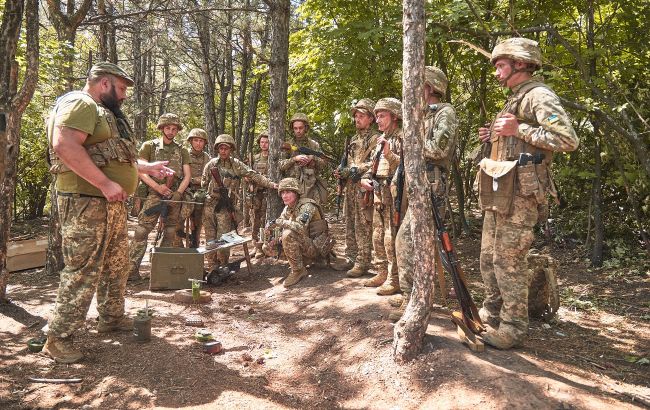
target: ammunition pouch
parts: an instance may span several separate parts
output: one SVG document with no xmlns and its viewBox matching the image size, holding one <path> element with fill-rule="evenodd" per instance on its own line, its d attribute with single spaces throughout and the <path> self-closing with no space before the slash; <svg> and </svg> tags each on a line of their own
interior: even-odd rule
<svg viewBox="0 0 650 410">
<path fill-rule="evenodd" d="M 99 168 L 105 167 L 109 162 L 114 160 L 119 162 L 128 163 L 132 163 L 136 161 L 137 155 L 134 143 L 125 139 L 117 137 L 113 137 L 101 142 L 84 147 L 94 164 Z M 71 171 L 53 152 L 50 152 L 50 164 L 51 162 L 50 172 L 56 174 Z"/>
<path fill-rule="evenodd" d="M 326 232 L 324 232 L 314 239 L 313 238 L 313 243 L 315 248 L 319 252 L 320 256 L 325 257 L 330 254 L 334 246 L 335 242 L 333 238 Z"/>
<path fill-rule="evenodd" d="M 509 215 L 514 198 L 515 190 L 515 181 L 517 161 L 496 161 L 485 158 L 479 164 L 479 170 L 477 175 L 479 192 L 479 203 L 482 210 L 487 211 L 493 211 L 503 215 Z"/>
<path fill-rule="evenodd" d="M 311 238 L 315 238 L 322 234 L 323 233 L 327 233 L 328 231 L 328 227 L 327 223 L 324 219 L 320 219 L 320 220 L 310 222 L 308 228 L 308 236 Z"/>
</svg>

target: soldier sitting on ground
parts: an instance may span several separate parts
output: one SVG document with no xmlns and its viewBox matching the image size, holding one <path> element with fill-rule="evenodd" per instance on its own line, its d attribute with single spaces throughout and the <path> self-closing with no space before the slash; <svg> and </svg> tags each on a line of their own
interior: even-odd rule
<svg viewBox="0 0 650 410">
<path fill-rule="evenodd" d="M 329 255 L 335 242 L 330 235 L 324 212 L 318 204 L 311 198 L 301 198 L 298 180 L 294 178 L 284 178 L 279 182 L 278 191 L 285 206 L 279 218 L 268 223 L 267 230 L 277 227 L 282 229 L 280 241 L 291 270 L 290 274 L 285 278 L 284 287 L 289 287 L 299 282 L 307 273 L 305 265 L 314 262 L 318 259 L 325 258 Z M 264 253 L 269 256 L 276 256 L 278 251 L 276 247 L 278 238 L 262 245 Z"/>
</svg>

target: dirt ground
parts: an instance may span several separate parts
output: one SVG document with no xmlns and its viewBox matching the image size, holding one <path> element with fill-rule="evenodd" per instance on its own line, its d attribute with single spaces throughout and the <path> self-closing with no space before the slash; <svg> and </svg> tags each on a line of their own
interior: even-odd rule
<svg viewBox="0 0 650 410">
<path fill-rule="evenodd" d="M 57 364 L 41 353 L 29 353 L 26 341 L 40 335 L 54 303 L 59 278 L 45 275 L 41 268 L 12 274 L 8 291 L 12 303 L 0 306 L 0 409 L 69 409 L 218 408 L 233 409 L 294 408 L 409 409 L 420 408 L 553 409 L 642 408 L 650 405 L 650 272 L 647 266 L 591 270 L 577 247 L 552 247 L 551 252 L 559 261 L 562 302 L 557 323 L 531 322 L 529 339 L 523 348 L 503 352 L 489 348 L 476 354 L 460 343 L 448 314 L 457 306 L 452 302 L 434 309 L 426 336 L 424 352 L 409 364 L 396 364 L 392 358 L 393 325 L 386 319 L 390 311 L 387 299 L 362 286 L 361 280 L 346 278 L 343 272 L 327 268 L 311 268 L 310 275 L 288 291 L 280 283 L 289 270 L 285 262 L 268 259 L 254 266 L 252 276 L 243 268 L 224 285 L 205 289 L 212 294 L 210 304 L 190 305 L 174 302 L 171 291 L 148 291 L 148 283 L 128 284 L 127 311 L 133 314 L 147 303 L 155 310 L 151 342 L 138 344 L 129 332 L 100 335 L 95 331 L 97 312 L 92 305 L 84 329 L 74 339 L 87 356 L 82 363 L 70 365 Z M 483 296 L 478 264 L 479 235 L 455 241 L 477 304 Z M 206 354 L 194 337 L 197 328 L 185 325 L 186 316 L 199 316 L 224 347 L 224 352 L 215 356 Z M 69 384 L 36 383 L 28 378 L 81 378 L 81 383 Z M 340 245 L 343 226 L 332 224 Z"/>
</svg>

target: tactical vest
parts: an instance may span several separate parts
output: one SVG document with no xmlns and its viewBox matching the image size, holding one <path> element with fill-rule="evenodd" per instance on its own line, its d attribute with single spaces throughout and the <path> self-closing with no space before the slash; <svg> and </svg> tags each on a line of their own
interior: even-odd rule
<svg viewBox="0 0 650 410">
<path fill-rule="evenodd" d="M 264 157 L 260 154 L 256 154 L 254 157 L 253 164 L 253 169 L 259 173 L 265 176 L 268 176 L 268 156 Z"/>
<path fill-rule="evenodd" d="M 376 176 L 380 178 L 392 178 L 393 175 L 397 167 L 397 165 L 392 166 L 385 157 L 383 153 L 380 156 Z M 387 142 L 392 152 L 397 153 L 401 152 L 402 142 L 402 132 L 401 128 L 396 128 L 393 132 L 393 134 L 387 137 Z M 386 137 L 384 133 L 385 139 Z"/>
<path fill-rule="evenodd" d="M 95 144 L 83 145 L 93 163 L 99 168 L 105 167 L 109 162 L 114 160 L 119 162 L 130 163 L 136 162 L 137 158 L 137 153 L 133 136 L 121 137 L 117 125 L 117 121 L 114 114 L 110 110 L 96 103 L 97 113 L 98 117 L 105 117 L 111 131 L 111 137 L 105 140 Z M 50 165 L 50 172 L 56 174 L 71 171 L 56 154 L 53 149 L 51 140 L 48 139 L 48 161 Z M 58 108 L 58 103 L 53 110 L 52 115 L 55 115 Z M 87 94 L 80 91 L 74 91 L 71 93 Z"/>
<path fill-rule="evenodd" d="M 182 153 L 183 147 L 179 144 L 172 142 L 173 149 L 168 157 L 165 152 L 165 145 L 162 139 L 164 137 L 160 137 L 160 139 L 156 140 L 154 144 L 153 159 L 149 158 L 150 162 L 164 160 L 169 161 L 168 167 L 176 171 L 175 175 L 175 185 L 184 179 L 183 164 L 183 157 Z"/>
<path fill-rule="evenodd" d="M 202 151 L 197 155 L 195 155 L 194 150 L 190 150 L 190 162 L 191 176 L 192 178 L 197 177 L 201 178 L 204 167 L 206 163 L 211 159 L 208 154 Z M 191 182 L 191 187 L 196 189 L 200 188 L 200 183 L 196 184 Z"/>
<path fill-rule="evenodd" d="M 322 208 L 317 202 L 310 198 L 301 198 L 296 205 L 296 212 L 298 215 L 302 205 L 309 203 L 313 204 L 318 209 L 318 215 L 313 215 L 311 220 L 307 228 L 309 238 L 311 238 L 318 252 L 324 257 L 330 253 L 334 245 L 334 241 L 330 236 L 327 222 L 324 218 L 324 214 Z"/>
</svg>

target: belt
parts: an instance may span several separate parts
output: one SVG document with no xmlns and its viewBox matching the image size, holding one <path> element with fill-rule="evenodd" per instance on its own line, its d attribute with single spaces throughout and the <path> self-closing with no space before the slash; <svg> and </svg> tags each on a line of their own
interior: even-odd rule
<svg viewBox="0 0 650 410">
<path fill-rule="evenodd" d="M 80 198 L 95 198 L 104 199 L 104 197 L 102 196 L 91 195 L 78 193 L 73 193 L 63 192 L 57 191 L 57 196 L 67 197 Z"/>
<path fill-rule="evenodd" d="M 524 166 L 529 164 L 541 164 L 545 158 L 545 154 L 543 153 L 537 153 L 533 154 L 527 153 L 520 153 L 517 161 L 517 165 L 520 166 Z"/>
</svg>

